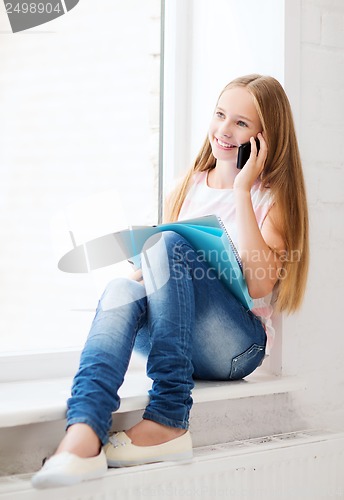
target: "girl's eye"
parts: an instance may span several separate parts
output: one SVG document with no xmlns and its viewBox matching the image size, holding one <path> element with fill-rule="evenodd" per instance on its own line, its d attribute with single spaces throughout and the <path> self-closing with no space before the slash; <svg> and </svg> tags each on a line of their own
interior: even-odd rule
<svg viewBox="0 0 344 500">
<path fill-rule="evenodd" d="M 247 127 L 247 124 L 241 120 L 240 120 L 236 123 L 241 127 Z"/>
<path fill-rule="evenodd" d="M 220 118 L 224 118 L 225 117 L 224 113 L 223 113 L 219 111 L 217 111 L 216 114 L 216 116 Z"/>
</svg>

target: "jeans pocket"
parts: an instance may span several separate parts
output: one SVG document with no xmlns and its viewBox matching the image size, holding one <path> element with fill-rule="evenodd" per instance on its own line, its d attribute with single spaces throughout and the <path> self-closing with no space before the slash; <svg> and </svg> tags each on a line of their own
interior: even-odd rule
<svg viewBox="0 0 344 500">
<path fill-rule="evenodd" d="M 262 362 L 264 358 L 265 354 L 265 346 L 254 344 L 241 354 L 237 356 L 232 359 L 230 376 L 230 380 L 236 380 L 241 379 L 253 372 Z"/>
</svg>

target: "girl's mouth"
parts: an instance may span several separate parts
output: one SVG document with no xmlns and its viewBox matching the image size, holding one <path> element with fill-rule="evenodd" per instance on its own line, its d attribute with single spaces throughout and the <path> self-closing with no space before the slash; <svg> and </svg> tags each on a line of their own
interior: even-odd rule
<svg viewBox="0 0 344 500">
<path fill-rule="evenodd" d="M 235 148 L 238 146 L 224 142 L 217 138 L 215 138 L 216 141 L 218 145 L 219 146 L 223 149 L 230 150 Z"/>
</svg>

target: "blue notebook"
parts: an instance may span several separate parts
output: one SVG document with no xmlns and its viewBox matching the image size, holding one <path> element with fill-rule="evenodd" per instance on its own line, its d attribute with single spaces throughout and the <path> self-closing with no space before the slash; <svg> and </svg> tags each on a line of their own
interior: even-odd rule
<svg viewBox="0 0 344 500">
<path fill-rule="evenodd" d="M 252 309 L 253 301 L 248 292 L 247 285 L 244 279 L 240 257 L 220 218 L 214 215 L 209 215 L 193 219 L 162 224 L 155 226 L 142 226 L 134 227 L 100 237 L 81 245 L 77 246 L 61 258 L 58 264 L 60 270 L 73 273 L 83 273 L 120 262 L 127 259 L 138 268 L 140 260 L 140 255 L 144 248 L 145 244 L 150 237 L 165 231 L 175 231 L 186 239 L 216 273 L 221 280 L 232 292 L 235 297 L 248 309 Z"/>
</svg>

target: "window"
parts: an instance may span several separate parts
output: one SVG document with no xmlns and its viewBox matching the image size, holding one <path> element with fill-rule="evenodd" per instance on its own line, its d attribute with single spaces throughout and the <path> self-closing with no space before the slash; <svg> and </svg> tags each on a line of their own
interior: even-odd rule
<svg viewBox="0 0 344 500">
<path fill-rule="evenodd" d="M 0 167 L 3 175 L 0 185 L 2 206 L 1 217 L 2 244 L 0 248 L 2 281 L 0 326 L 2 333 L 1 350 L 45 349 L 50 350 L 82 345 L 88 330 L 97 300 L 104 284 L 117 269 L 106 268 L 92 275 L 69 275 L 56 270 L 57 259 L 65 248 L 71 248 L 70 230 L 77 242 L 110 232 L 126 218 L 135 223 L 151 223 L 156 221 L 159 210 L 159 187 L 163 181 L 164 189 L 189 166 L 203 141 L 218 93 L 227 82 L 241 74 L 256 72 L 271 74 L 284 84 L 292 104 L 297 125 L 298 104 L 300 0 L 267 0 L 263 2 L 231 0 L 184 0 L 162 1 L 164 16 L 158 0 L 149 2 L 108 0 L 96 9 L 90 0 L 84 0 L 67 15 L 51 23 L 51 32 L 42 28 L 31 35 L 1 35 L 4 41 L 0 46 Z M 160 48 L 160 17 L 164 17 L 164 39 L 162 92 L 159 96 Z M 277 355 L 271 356 L 271 370 L 280 373 L 282 340 L 280 336 Z M 159 134 L 163 136 L 163 177 L 158 174 Z M 163 120 L 159 124 L 159 99 L 163 100 Z M 50 230 L 58 252 L 53 256 Z M 122 194 L 118 205 L 114 192 Z"/>
<path fill-rule="evenodd" d="M 49 23 L 27 31 L 12 34 L 6 24 L 6 12 L 1 12 L 2 29 L 0 49 L 0 107 L 1 231 L 0 264 L 1 283 L 0 312 L 0 352 L 64 349 L 83 345 L 100 291 L 106 282 L 122 270 L 118 265 L 87 275 L 66 274 L 57 269 L 57 261 L 72 245 L 71 234 L 78 244 L 129 224 L 154 223 L 158 216 L 159 105 L 160 93 L 160 0 L 145 2 L 138 0 L 108 0 L 101 2 L 83 0 L 69 13 Z"/>
</svg>

